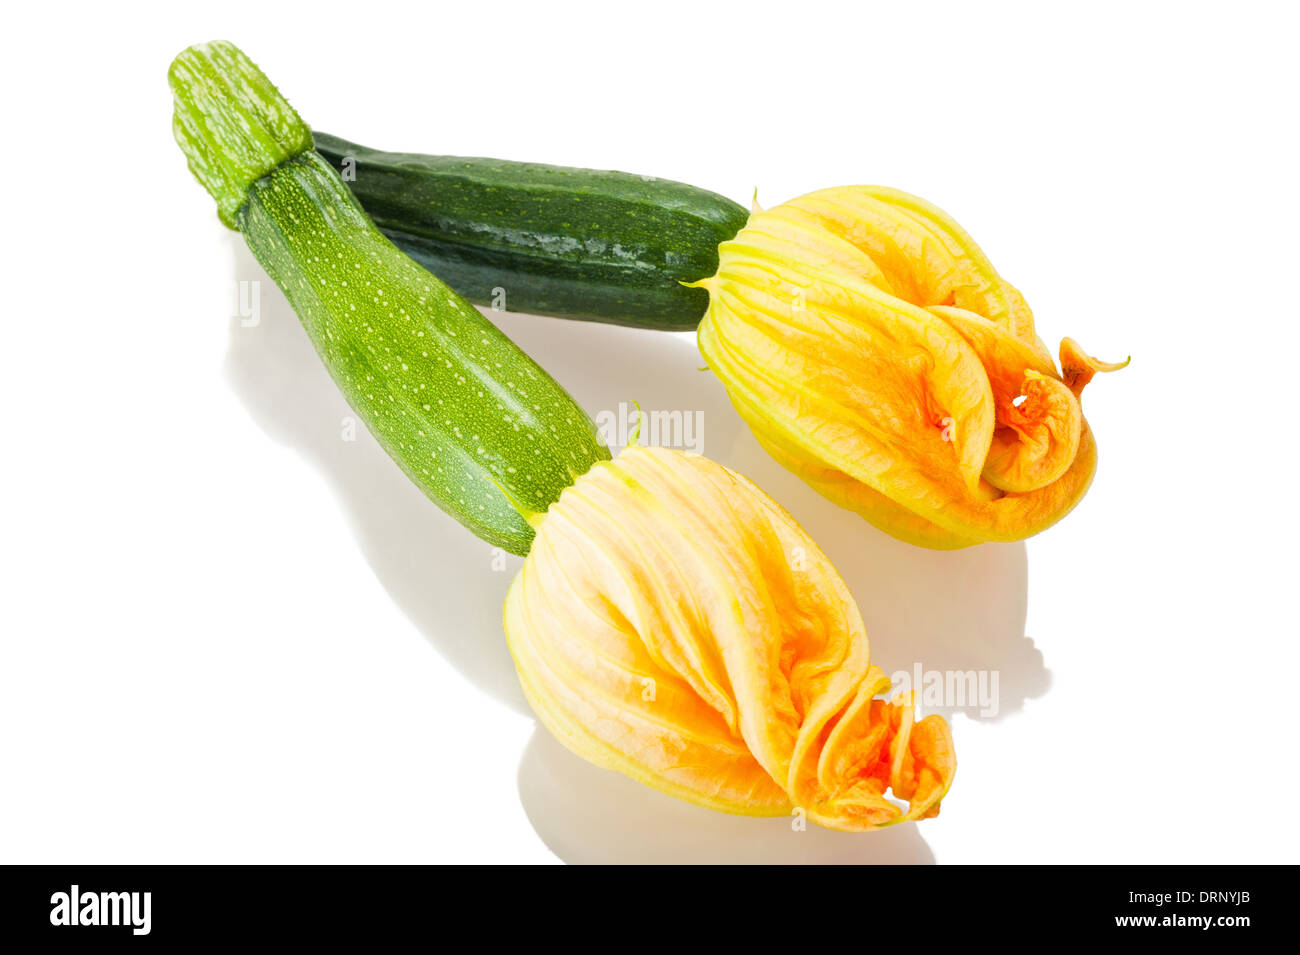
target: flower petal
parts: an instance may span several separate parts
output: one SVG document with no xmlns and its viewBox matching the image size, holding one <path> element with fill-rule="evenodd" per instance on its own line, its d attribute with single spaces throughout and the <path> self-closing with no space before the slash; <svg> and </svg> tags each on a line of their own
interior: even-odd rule
<svg viewBox="0 0 1300 955">
<path fill-rule="evenodd" d="M 834 567 L 787 513 L 748 480 L 702 457 L 662 449 L 633 447 L 581 477 L 548 512 L 505 604 L 506 632 L 525 692 L 542 721 L 577 754 L 701 806 L 747 814 L 781 814 L 799 805 L 819 824 L 851 830 L 867 829 L 933 812 L 955 773 L 950 744 L 929 717 L 924 734 L 916 735 L 908 706 L 874 699 L 889 683 L 869 661 L 867 640 L 857 608 Z M 890 791 L 896 799 L 913 799 L 913 815 L 887 798 Z"/>
</svg>

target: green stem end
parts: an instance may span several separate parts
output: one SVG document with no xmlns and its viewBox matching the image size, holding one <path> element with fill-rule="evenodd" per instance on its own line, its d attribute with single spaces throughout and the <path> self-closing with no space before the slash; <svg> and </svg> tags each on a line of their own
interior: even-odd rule
<svg viewBox="0 0 1300 955">
<path fill-rule="evenodd" d="M 173 134 L 186 156 L 191 172 L 217 202 L 220 219 L 230 228 L 237 228 L 236 215 L 245 203 L 249 187 L 283 162 L 314 148 L 310 129 L 265 75 L 240 49 L 225 40 L 191 46 L 176 57 L 167 74 L 174 98 Z"/>
</svg>

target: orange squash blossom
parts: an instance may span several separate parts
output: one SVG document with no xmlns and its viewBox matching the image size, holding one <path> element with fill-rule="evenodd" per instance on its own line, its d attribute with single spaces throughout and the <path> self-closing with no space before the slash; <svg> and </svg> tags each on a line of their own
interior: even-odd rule
<svg viewBox="0 0 1300 955">
<path fill-rule="evenodd" d="M 800 807 L 813 822 L 840 830 L 861 831 L 936 815 L 956 768 L 949 727 L 938 715 L 918 720 L 908 699 L 876 699 L 889 690 L 890 680 L 870 662 L 867 638 L 857 607 L 835 568 L 791 517 L 749 480 L 705 458 L 667 449 L 632 447 L 580 477 L 538 523 L 535 541 L 507 597 L 503 622 L 525 694 L 542 721 L 571 750 L 599 765 L 618 770 L 664 792 L 709 808 L 750 815 L 786 815 Z"/>
<path fill-rule="evenodd" d="M 1124 367 L 1089 359 L 1070 338 L 1062 343 L 1060 371 L 1035 331 L 1032 314 L 1019 292 L 1000 277 L 974 241 L 945 213 L 919 198 L 884 187 L 854 186 L 821 190 L 752 216 L 737 237 L 721 245 L 718 273 L 698 284 L 710 291 L 710 306 L 699 328 L 699 348 L 760 442 L 776 459 L 823 494 L 901 540 L 934 548 L 956 548 L 986 541 L 1013 541 L 1033 535 L 1061 519 L 1084 495 L 1095 471 L 1096 444 L 1078 402 L 1083 388 L 1095 373 Z"/>
</svg>

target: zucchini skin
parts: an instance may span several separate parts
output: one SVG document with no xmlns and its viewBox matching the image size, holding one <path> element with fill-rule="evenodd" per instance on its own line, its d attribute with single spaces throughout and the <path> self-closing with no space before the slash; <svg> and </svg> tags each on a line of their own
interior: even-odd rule
<svg viewBox="0 0 1300 955">
<path fill-rule="evenodd" d="M 749 211 L 720 195 L 685 184 L 624 173 L 490 159 L 386 152 L 363 147 L 326 133 L 313 132 L 316 148 L 339 172 L 377 226 L 400 248 L 473 302 L 517 311 L 661 330 L 692 330 L 709 307 L 707 290 L 682 286 L 716 273 L 719 244 L 734 237 L 747 221 Z"/>
<path fill-rule="evenodd" d="M 596 462 L 610 457 L 589 417 L 556 382 L 469 303 L 395 247 L 374 226 L 327 161 L 309 150 L 279 165 L 252 185 L 234 220 L 255 256 L 288 298 L 336 384 L 391 457 L 430 498 L 479 537 L 514 554 L 526 554 L 534 535 L 529 516 L 544 513 L 562 491 Z"/>
</svg>

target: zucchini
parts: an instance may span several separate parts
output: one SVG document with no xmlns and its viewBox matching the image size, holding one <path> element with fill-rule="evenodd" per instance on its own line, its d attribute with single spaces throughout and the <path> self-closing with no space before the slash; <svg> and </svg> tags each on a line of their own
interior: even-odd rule
<svg viewBox="0 0 1300 955">
<path fill-rule="evenodd" d="M 330 165 L 311 149 L 311 132 L 260 70 L 231 43 L 214 43 L 189 48 L 176 58 L 168 74 L 175 100 L 174 132 L 197 178 L 217 201 L 222 220 L 242 233 L 254 255 L 286 295 L 336 384 L 381 444 L 428 497 L 481 538 L 514 554 L 525 554 L 533 538 L 533 523 L 578 476 L 609 455 L 588 415 L 545 372 L 461 296 L 401 252 L 377 230 Z"/>
<path fill-rule="evenodd" d="M 317 132 L 314 146 L 341 174 L 377 226 L 404 251 L 473 302 L 516 311 L 664 330 L 694 330 L 709 306 L 708 291 L 681 285 L 714 275 L 718 266 L 718 244 L 734 237 L 749 217 L 744 207 L 714 193 L 681 183 L 630 174 L 490 159 L 383 152 Z"/>
</svg>

